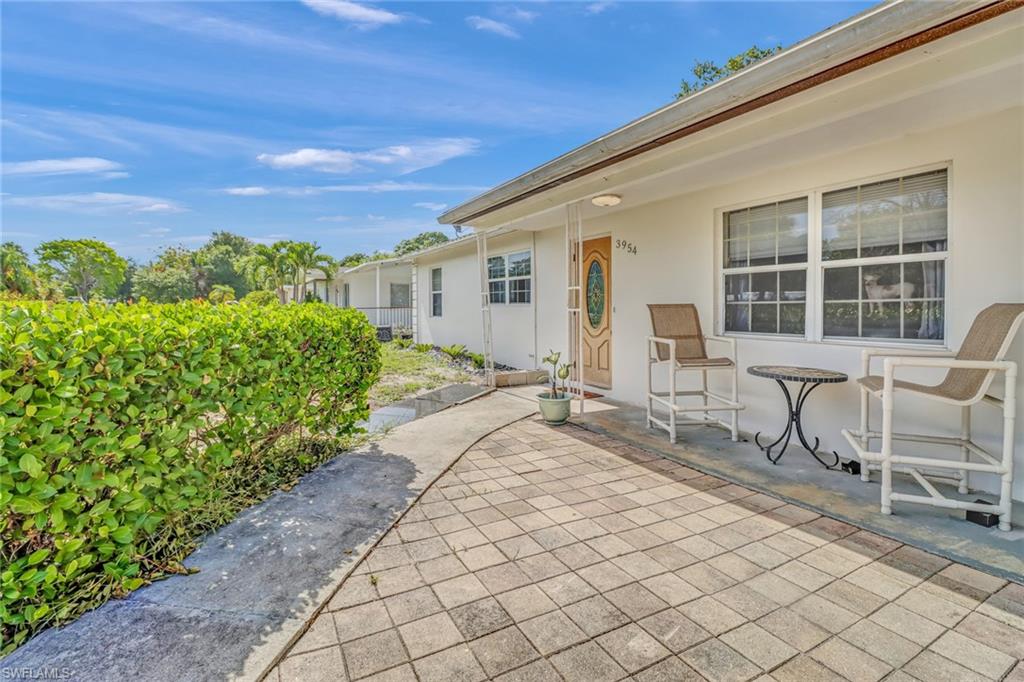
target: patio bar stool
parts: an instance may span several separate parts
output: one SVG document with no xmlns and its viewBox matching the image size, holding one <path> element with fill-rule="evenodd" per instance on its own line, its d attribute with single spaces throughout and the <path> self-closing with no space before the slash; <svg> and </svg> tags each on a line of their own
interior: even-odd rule
<svg viewBox="0 0 1024 682">
<path fill-rule="evenodd" d="M 745 408 L 738 400 L 738 383 L 735 339 L 723 337 L 703 335 L 696 306 L 692 304 L 648 304 L 654 335 L 647 337 L 647 424 L 649 428 L 655 426 L 668 431 L 671 444 L 676 442 L 677 414 L 701 413 L 698 423 L 711 423 L 729 428 L 732 441 L 738 441 L 738 411 Z M 731 390 L 729 398 L 708 390 L 708 372 L 728 372 L 731 376 Z M 687 372 L 699 372 L 701 377 L 701 390 L 677 391 L 677 375 Z M 662 365 L 667 369 L 668 392 L 653 391 L 653 372 L 656 365 Z M 726 347 L 726 356 L 708 357 L 706 342 L 720 343 Z M 668 409 L 668 422 L 655 417 L 653 411 L 655 402 Z M 698 405 L 680 405 L 678 397 L 695 396 L 702 398 Z M 730 422 L 712 416 L 710 412 L 731 412 Z"/>
<path fill-rule="evenodd" d="M 958 353 L 901 354 L 885 351 L 864 350 L 863 355 L 863 376 L 858 380 L 861 392 L 861 424 L 858 430 L 845 429 L 841 432 L 861 460 L 861 479 L 868 482 L 871 471 L 881 471 L 881 514 L 891 514 L 893 501 L 920 503 L 937 507 L 999 514 L 999 530 L 1011 530 L 1011 517 L 1017 363 L 1006 359 L 1011 344 L 1024 319 L 1024 304 L 993 304 L 977 315 Z M 926 400 L 961 407 L 961 432 L 957 437 L 894 432 L 894 405 L 896 396 L 904 394 Z M 1003 414 L 1002 454 L 992 455 L 971 439 L 971 406 L 982 402 L 1000 408 Z M 960 494 L 968 494 L 971 472 L 991 473 L 1000 477 L 1000 492 L 998 505 L 946 498 L 929 480 L 945 480 L 956 484 Z M 960 450 L 959 460 L 896 454 L 893 450 L 894 440 L 955 446 Z M 940 384 L 928 385 L 895 379 L 896 369 L 906 367 L 944 368 L 948 371 Z M 893 470 L 910 474 L 928 495 L 896 493 L 891 490 Z M 872 397 L 882 402 L 882 431 L 872 431 L 869 425 L 869 402 Z M 1003 399 L 987 394 L 996 373 L 1004 376 Z M 882 375 L 870 375 L 870 361 L 875 356 L 884 356 Z M 871 440 L 880 440 L 880 450 L 869 450 Z"/>
</svg>

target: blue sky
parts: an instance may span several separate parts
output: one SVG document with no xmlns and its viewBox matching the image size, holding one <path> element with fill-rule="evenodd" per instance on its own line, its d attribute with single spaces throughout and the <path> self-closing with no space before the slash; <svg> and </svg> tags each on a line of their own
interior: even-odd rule
<svg viewBox="0 0 1024 682">
<path fill-rule="evenodd" d="M 754 44 L 787 46 L 863 9 L 868 3 L 471 2 L 357 3 L 344 0 L 308 0 L 292 2 L 4 3 L 2 31 L 2 236 L 30 249 L 46 239 L 92 237 L 106 240 L 123 254 L 144 263 L 167 244 L 199 245 L 215 230 L 230 230 L 264 242 L 282 238 L 317 241 L 332 255 L 391 248 L 398 240 L 435 227 L 436 213 L 672 100 L 674 92 L 697 58 L 721 60 Z"/>
</svg>

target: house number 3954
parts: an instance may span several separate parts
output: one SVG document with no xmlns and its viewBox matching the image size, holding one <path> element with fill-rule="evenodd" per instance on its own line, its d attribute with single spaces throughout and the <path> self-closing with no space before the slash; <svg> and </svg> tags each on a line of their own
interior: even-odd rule
<svg viewBox="0 0 1024 682">
<path fill-rule="evenodd" d="M 616 248 L 624 250 L 631 255 L 635 255 L 637 252 L 637 247 L 634 243 L 626 241 L 627 240 L 617 239 L 616 242 Z"/>
</svg>

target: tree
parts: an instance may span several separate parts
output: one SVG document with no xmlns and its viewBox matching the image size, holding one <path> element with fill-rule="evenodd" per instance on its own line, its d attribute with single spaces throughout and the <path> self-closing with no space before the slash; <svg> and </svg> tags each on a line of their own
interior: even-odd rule
<svg viewBox="0 0 1024 682">
<path fill-rule="evenodd" d="M 37 276 L 30 264 L 27 254 L 21 246 L 12 242 L 3 242 L 0 246 L 0 277 L 2 277 L 2 286 L 4 291 L 31 297 L 37 295 Z"/>
<path fill-rule="evenodd" d="M 318 267 L 325 275 L 327 290 L 325 294 L 327 303 L 330 299 L 330 291 L 334 280 L 340 267 L 338 261 L 328 256 L 326 260 Z"/>
<path fill-rule="evenodd" d="M 314 242 L 290 242 L 287 248 L 288 258 L 293 267 L 293 281 L 294 287 L 293 292 L 297 292 L 296 300 L 304 301 L 306 292 L 306 277 L 309 270 L 316 269 L 333 264 L 333 259 L 326 254 L 320 252 L 320 246 Z"/>
<path fill-rule="evenodd" d="M 97 240 L 82 239 L 80 240 L 55 240 L 42 243 L 35 251 L 40 263 L 40 270 L 60 283 L 84 301 L 88 301 L 94 293 L 113 295 L 124 280 L 127 262 L 105 243 Z"/>
<path fill-rule="evenodd" d="M 289 257 L 288 245 L 292 242 L 284 241 L 278 241 L 271 245 L 257 244 L 250 255 L 240 260 L 240 271 L 252 285 L 258 288 L 270 287 L 276 290 L 280 303 L 286 303 L 285 285 L 293 281 L 293 275 L 294 267 Z"/>
<path fill-rule="evenodd" d="M 135 297 L 140 298 L 144 297 L 152 301 L 160 303 L 172 303 L 195 298 L 197 294 L 195 283 L 192 273 L 185 269 L 178 267 L 165 267 L 156 262 L 138 270 L 135 274 L 132 292 Z"/>
<path fill-rule="evenodd" d="M 125 301 L 133 297 L 134 279 L 139 269 L 138 265 L 133 259 L 129 258 L 125 260 L 127 263 L 124 280 L 116 291 L 115 296 L 118 300 Z"/>
<path fill-rule="evenodd" d="M 344 257 L 337 262 L 338 265 L 345 268 L 354 267 L 370 260 L 371 256 L 362 252 L 357 252 Z"/>
<path fill-rule="evenodd" d="M 720 66 L 709 60 L 705 61 L 695 61 L 692 72 L 695 77 L 695 81 L 683 80 L 676 98 L 680 99 L 696 92 L 750 65 L 781 51 L 781 46 L 764 49 L 754 45 L 750 48 L 728 59 L 724 65 Z"/>
<path fill-rule="evenodd" d="M 402 256 L 434 246 L 446 243 L 450 240 L 445 234 L 439 231 L 426 231 L 414 237 L 400 241 L 395 247 L 394 252 L 394 256 Z"/>
<path fill-rule="evenodd" d="M 238 296 L 244 296 L 250 289 L 249 283 L 243 272 L 244 259 L 252 253 L 253 245 L 248 238 L 225 231 L 213 232 L 210 240 L 195 253 L 195 263 L 205 271 L 210 288 L 218 284 L 230 286 Z"/>
</svg>

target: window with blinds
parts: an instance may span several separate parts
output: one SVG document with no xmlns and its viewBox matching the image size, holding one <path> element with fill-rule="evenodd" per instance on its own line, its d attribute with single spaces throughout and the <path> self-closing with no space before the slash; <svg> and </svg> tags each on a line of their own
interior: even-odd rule
<svg viewBox="0 0 1024 682">
<path fill-rule="evenodd" d="M 795 199 L 726 212 L 723 217 L 723 289 L 725 293 L 724 328 L 726 332 L 797 335 L 805 335 L 808 246 L 808 201 L 806 196 Z"/>
<path fill-rule="evenodd" d="M 945 261 L 948 254 L 948 171 L 943 169 L 823 193 L 821 216 L 821 256 L 823 271 L 823 336 L 837 338 L 882 338 L 939 341 L 944 338 L 945 318 Z"/>
<path fill-rule="evenodd" d="M 442 271 L 441 267 L 431 268 L 430 275 L 431 311 L 431 317 L 441 317 L 443 312 L 442 289 Z"/>
</svg>

